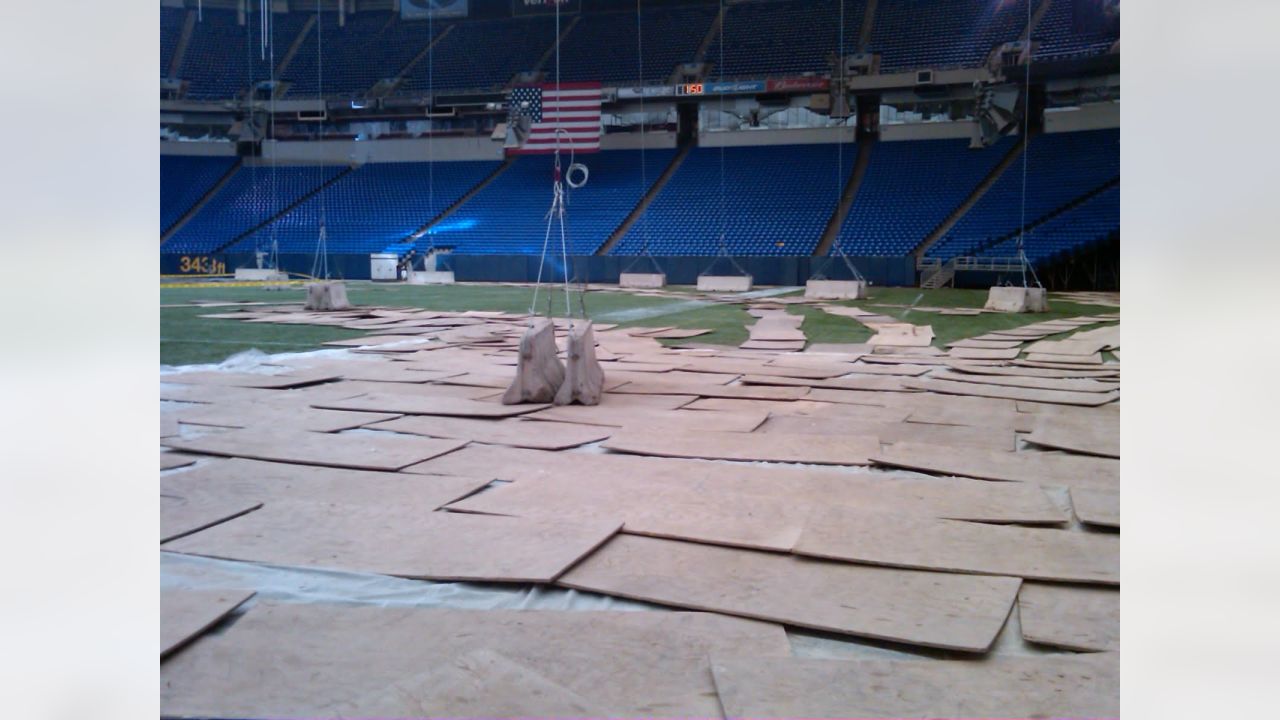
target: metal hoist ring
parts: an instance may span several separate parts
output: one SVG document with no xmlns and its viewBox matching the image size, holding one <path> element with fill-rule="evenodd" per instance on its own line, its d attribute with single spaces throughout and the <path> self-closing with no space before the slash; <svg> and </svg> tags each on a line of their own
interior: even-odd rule
<svg viewBox="0 0 1280 720">
<path fill-rule="evenodd" d="M 577 189 L 583 187 L 588 182 L 589 176 L 589 169 L 585 165 L 578 163 L 571 163 L 564 177 L 565 182 L 570 188 Z M 575 170 L 581 173 L 581 179 L 575 183 L 574 176 Z"/>
</svg>

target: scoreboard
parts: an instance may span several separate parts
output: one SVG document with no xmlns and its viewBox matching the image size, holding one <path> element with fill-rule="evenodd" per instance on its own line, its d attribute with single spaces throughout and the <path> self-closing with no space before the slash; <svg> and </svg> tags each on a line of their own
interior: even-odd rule
<svg viewBox="0 0 1280 720">
<path fill-rule="evenodd" d="M 689 83 L 687 84 L 681 84 L 676 86 L 676 96 L 698 96 L 704 94 L 704 83 Z"/>
</svg>

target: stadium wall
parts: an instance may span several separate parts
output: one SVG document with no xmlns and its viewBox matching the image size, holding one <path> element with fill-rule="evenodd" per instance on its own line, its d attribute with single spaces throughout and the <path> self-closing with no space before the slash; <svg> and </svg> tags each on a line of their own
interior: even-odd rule
<svg viewBox="0 0 1280 720">
<path fill-rule="evenodd" d="M 975 134 L 975 123 L 967 121 L 949 122 L 909 123 L 881 124 L 879 140 L 883 142 L 970 138 Z"/>
<path fill-rule="evenodd" d="M 1120 128 L 1120 104 L 1118 100 L 1113 102 L 1093 103 L 1072 107 L 1047 109 L 1044 114 L 1044 128 L 1046 133 L 1055 133 Z"/>
<path fill-rule="evenodd" d="M 453 270 L 459 282 L 533 282 L 538 278 L 539 258 L 525 255 L 464 255 L 452 254 L 439 257 L 440 269 Z M 803 286 L 820 264 L 825 274 L 832 279 L 847 279 L 848 272 L 841 260 L 803 257 L 738 257 L 735 262 L 753 276 L 756 285 Z M 632 256 L 576 256 L 570 258 L 571 276 L 575 282 L 617 283 L 621 272 L 633 264 L 637 271 L 647 271 L 653 266 L 645 259 Z M 256 267 L 253 253 L 235 253 L 209 257 L 193 257 L 168 254 L 160 255 L 162 275 L 200 277 L 202 268 L 225 268 L 226 273 L 234 273 L 235 268 Z M 884 286 L 916 286 L 915 258 L 909 257 L 852 257 L 851 261 L 872 284 Z M 711 256 L 663 257 L 656 259 L 671 284 L 692 285 L 717 260 Z M 328 261 L 332 277 L 365 281 L 370 278 L 369 255 L 331 254 Z M 308 274 L 315 260 L 312 254 L 280 254 L 279 267 L 289 273 Z M 547 282 L 564 282 L 564 267 L 558 258 L 548 258 L 542 279 Z M 729 262 L 722 258 L 716 264 L 717 272 L 728 273 Z M 196 268 L 196 272 L 184 272 L 184 268 Z"/>
</svg>

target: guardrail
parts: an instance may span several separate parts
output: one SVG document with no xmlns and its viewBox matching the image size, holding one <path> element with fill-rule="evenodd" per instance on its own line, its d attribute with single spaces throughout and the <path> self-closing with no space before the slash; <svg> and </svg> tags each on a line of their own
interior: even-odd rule
<svg viewBox="0 0 1280 720">
<path fill-rule="evenodd" d="M 1023 266 L 1021 258 L 1013 257 L 958 257 L 954 259 L 956 271 L 991 271 L 1004 272 L 1021 270 Z"/>
</svg>

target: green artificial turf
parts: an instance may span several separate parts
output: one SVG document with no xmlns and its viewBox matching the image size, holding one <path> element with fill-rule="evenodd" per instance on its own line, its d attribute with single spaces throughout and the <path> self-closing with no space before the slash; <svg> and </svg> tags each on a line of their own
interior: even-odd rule
<svg viewBox="0 0 1280 720">
<path fill-rule="evenodd" d="M 173 365 L 219 362 L 237 353 L 252 349 L 271 354 L 312 350 L 327 341 L 361 336 L 361 331 L 319 326 L 250 323 L 199 316 L 227 312 L 235 308 L 204 308 L 187 305 L 194 301 L 261 301 L 273 303 L 302 303 L 306 292 L 299 286 L 276 290 L 259 287 L 219 287 L 212 282 L 206 287 L 177 287 L 160 289 L 161 363 Z M 894 305 L 934 307 L 981 307 L 986 299 L 986 290 L 872 288 L 866 301 L 838 301 L 833 304 L 859 307 L 916 324 L 932 325 L 939 348 L 954 340 L 1050 319 L 1109 312 L 1110 308 L 1051 300 L 1052 312 L 1030 315 L 984 313 L 977 316 L 947 316 Z M 680 297 L 650 297 L 621 292 L 593 291 L 584 297 L 588 315 L 598 322 L 626 326 L 704 328 L 714 332 L 694 338 L 692 342 L 737 346 L 748 338 L 745 326 L 753 321 L 743 306 L 712 303 L 691 292 Z M 481 310 L 528 312 L 532 300 L 533 288 L 492 285 L 413 286 L 349 281 L 346 286 L 352 304 L 419 308 L 450 311 Z M 802 328 L 810 343 L 860 343 L 870 338 L 872 331 L 850 318 L 828 314 L 812 306 L 790 306 L 788 311 L 806 316 Z M 543 289 L 539 292 L 539 312 L 545 312 L 549 296 L 554 314 L 564 315 L 565 301 L 562 288 Z M 574 290 L 570 300 L 575 315 L 580 311 L 580 296 Z M 685 341 L 663 341 L 673 345 Z"/>
</svg>

